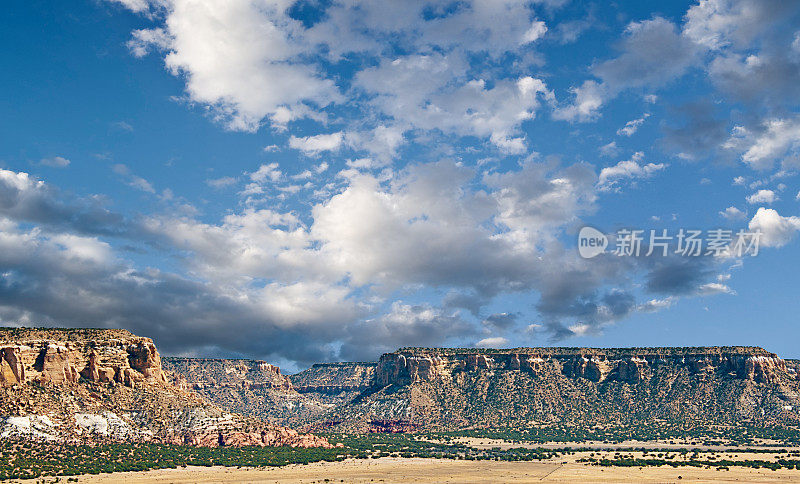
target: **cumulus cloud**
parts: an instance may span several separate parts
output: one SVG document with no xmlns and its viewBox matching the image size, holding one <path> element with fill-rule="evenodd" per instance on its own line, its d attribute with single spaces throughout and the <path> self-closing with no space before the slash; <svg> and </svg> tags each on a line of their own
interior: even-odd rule
<svg viewBox="0 0 800 484">
<path fill-rule="evenodd" d="M 553 113 L 554 119 L 569 121 L 579 121 L 583 122 L 595 120 L 599 117 L 599 110 L 602 106 L 607 95 L 607 89 L 602 85 L 593 80 L 587 80 L 580 86 L 569 89 L 574 95 L 574 103 L 557 108 Z"/>
<path fill-rule="evenodd" d="M 717 282 L 703 284 L 699 287 L 697 293 L 701 295 L 730 294 L 735 296 L 736 292 L 728 286 L 722 283 Z"/>
<path fill-rule="evenodd" d="M 326 60 L 334 63 L 350 53 L 372 59 L 342 83 L 365 92 L 364 98 L 348 93 L 348 106 L 363 114 L 378 112 L 393 120 L 395 127 L 389 138 L 375 132 L 373 138 L 353 142 L 371 150 L 383 141 L 388 145 L 375 151 L 392 152 L 406 130 L 439 128 L 446 133 L 486 137 L 506 153 L 522 153 L 522 139 L 516 132 L 521 122 L 532 119 L 541 99 L 553 99 L 541 80 L 526 76 L 474 77 L 469 71 L 470 55 L 487 52 L 496 59 L 507 53 L 522 58 L 525 52 L 548 31 L 544 22 L 535 18 L 531 3 L 515 0 L 497 3 L 465 1 L 453 10 L 418 0 L 391 7 L 359 1 L 318 6 L 323 18 L 308 25 L 293 18 L 290 2 L 270 2 L 262 0 L 238 0 L 221 4 L 188 0 L 164 0 L 154 12 L 158 26 L 134 31 L 128 45 L 134 55 L 140 57 L 155 51 L 163 54 L 167 69 L 184 80 L 187 100 L 209 106 L 213 116 L 232 129 L 253 131 L 267 121 L 279 131 L 295 120 L 309 118 L 326 123 L 330 108 L 345 99 L 339 81 L 342 71 L 331 72 Z M 403 54 L 389 54 L 382 39 L 394 38 Z M 141 13 L 148 3 L 125 0 L 131 10 Z M 358 121 L 352 122 L 348 133 L 369 133 Z M 294 138 L 294 144 L 305 147 L 314 141 Z M 331 147 L 332 138 L 316 140 Z"/>
<path fill-rule="evenodd" d="M 111 2 L 119 4 L 132 11 L 138 13 L 147 11 L 150 7 L 150 0 L 107 0 Z"/>
<path fill-rule="evenodd" d="M 515 313 L 497 313 L 489 316 L 482 321 L 482 324 L 487 327 L 497 330 L 507 330 L 511 328 L 515 325 L 519 315 Z"/>
<path fill-rule="evenodd" d="M 757 133 L 740 126 L 735 128 L 731 136 L 725 143 L 726 148 L 740 152 L 742 161 L 754 169 L 761 170 L 772 168 L 777 161 L 800 154 L 800 118 L 796 117 L 791 119 L 783 119 L 777 118 L 766 120 L 758 129 Z"/>
<path fill-rule="evenodd" d="M 765 189 L 762 189 L 748 196 L 746 200 L 750 204 L 770 204 L 776 201 L 778 198 L 774 191 Z"/>
<path fill-rule="evenodd" d="M 729 140 L 724 143 L 724 148 L 738 152 L 745 163 L 757 170 L 769 169 L 792 149 L 796 150 L 797 134 L 796 119 L 786 118 L 786 105 L 792 105 L 800 93 L 800 59 L 791 48 L 800 14 L 800 6 L 795 2 L 739 0 L 707 0 L 691 7 L 687 13 L 683 33 L 712 54 L 706 68 L 709 77 L 724 98 L 743 107 L 750 113 L 743 126 L 738 126 Z"/>
<path fill-rule="evenodd" d="M 516 331 L 516 314 L 499 313 L 479 318 L 482 308 L 500 293 L 539 294 L 536 307 L 543 320 L 540 331 L 556 339 L 587 331 L 594 332 L 637 311 L 654 311 L 658 304 L 639 303 L 632 287 L 617 287 L 629 274 L 641 272 L 652 281 L 648 290 L 662 294 L 700 294 L 712 273 L 707 267 L 688 264 L 675 274 L 648 261 L 611 257 L 587 261 L 562 245 L 554 234 L 579 221 L 578 217 L 594 209 L 596 176 L 589 165 L 560 166 L 530 159 L 509 173 L 482 173 L 451 161 L 411 165 L 388 181 L 366 173 L 352 175 L 338 192 L 315 205 L 307 221 L 290 212 L 247 207 L 215 224 L 172 214 L 142 217 L 132 234 L 128 220 L 110 218 L 108 234 L 122 240 L 145 241 L 179 258 L 181 271 L 139 270 L 88 229 L 82 214 L 88 211 L 81 203 L 52 203 L 60 195 L 43 182 L 17 172 L 0 172 L 2 219 L 0 267 L 7 276 L 0 288 L 0 317 L 6 322 L 123 327 L 152 336 L 168 353 L 266 356 L 304 364 L 316 360 L 373 358 L 400 345 L 469 344 L 491 333 Z M 447 295 L 440 303 L 404 303 L 394 295 L 422 289 L 438 289 Z M 247 175 L 254 184 L 268 184 L 284 178 L 276 164 L 265 164 Z M 60 208 L 59 224 L 47 224 L 41 206 L 50 211 Z M 21 221 L 37 222 L 48 231 L 22 227 Z"/>
<path fill-rule="evenodd" d="M 343 138 L 343 133 L 337 131 L 336 133 L 315 135 L 306 137 L 299 137 L 292 136 L 289 141 L 289 147 L 302 151 L 305 155 L 317 155 L 322 152 L 329 151 L 335 151 L 339 149 L 342 144 Z"/>
<path fill-rule="evenodd" d="M 760 207 L 747 226 L 751 232 L 757 231 L 761 232 L 760 245 L 767 247 L 781 247 L 789 243 L 800 229 L 800 217 L 792 216 L 787 217 L 781 216 L 776 210 Z"/>
<path fill-rule="evenodd" d="M 746 218 L 746 214 L 739 209 L 735 207 L 731 206 L 722 211 L 718 212 L 721 216 L 729 220 L 738 220 Z"/>
<path fill-rule="evenodd" d="M 614 157 L 618 155 L 620 150 L 617 145 L 615 141 L 613 141 L 600 147 L 599 151 L 602 156 L 609 157 Z"/>
<path fill-rule="evenodd" d="M 644 157 L 643 152 L 637 152 L 628 160 L 621 161 L 616 165 L 609 167 L 603 168 L 600 173 L 598 181 L 598 188 L 602 191 L 619 191 L 621 182 L 639 179 L 645 179 L 651 177 L 656 173 L 665 169 L 666 165 L 662 163 L 654 164 L 655 163 L 639 164 Z"/>
<path fill-rule="evenodd" d="M 165 63 L 171 73 L 184 79 L 187 96 L 191 101 L 207 105 L 212 109 L 214 116 L 232 129 L 252 131 L 258 128 L 266 117 L 274 117 L 279 125 L 298 116 L 308 116 L 308 105 L 325 106 L 339 98 L 339 93 L 332 81 L 324 78 L 314 66 L 292 62 L 304 50 L 289 39 L 300 25 L 287 14 L 288 3 L 241 0 L 223 3 L 171 0 L 164 3 L 164 25 L 153 29 L 136 31 L 130 45 L 135 55 L 145 55 L 150 45 L 166 52 Z M 126 4 L 134 11 L 141 11 L 142 2 L 126 0 Z"/>
<path fill-rule="evenodd" d="M 503 337 L 490 337 L 482 339 L 475 344 L 476 347 L 481 348 L 500 348 L 505 347 L 509 344 L 509 340 Z"/>
<path fill-rule="evenodd" d="M 359 72 L 356 77 L 356 86 L 373 96 L 369 102 L 401 126 L 416 130 L 439 131 L 450 134 L 487 137 L 500 148 L 515 153 L 523 151 L 520 142 L 515 142 L 515 133 L 522 122 L 534 118 L 542 100 L 552 100 L 553 96 L 542 80 L 528 76 L 517 79 L 497 80 L 491 88 L 484 79 L 475 79 L 455 81 L 467 74 L 468 64 L 456 55 L 430 54 L 383 60 L 379 65 Z"/>
<path fill-rule="evenodd" d="M 617 131 L 617 135 L 621 136 L 625 136 L 629 137 L 633 135 L 649 116 L 649 113 L 645 113 L 639 118 L 629 121 L 621 128 Z"/>
<path fill-rule="evenodd" d="M 524 43 L 529 43 L 534 42 L 543 37 L 547 31 L 547 27 L 543 21 L 534 21 L 531 25 L 529 29 L 524 33 L 522 41 Z"/>
</svg>

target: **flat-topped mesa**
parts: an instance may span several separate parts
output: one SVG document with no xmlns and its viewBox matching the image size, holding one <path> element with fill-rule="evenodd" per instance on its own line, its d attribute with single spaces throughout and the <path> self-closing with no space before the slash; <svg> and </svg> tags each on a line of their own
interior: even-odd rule
<svg viewBox="0 0 800 484">
<path fill-rule="evenodd" d="M 306 370 L 290 376 L 295 389 L 301 393 L 336 393 L 350 391 L 359 391 L 371 387 L 375 377 L 375 371 L 377 366 L 376 362 L 341 362 L 337 363 L 318 363 Z"/>
<path fill-rule="evenodd" d="M 164 368 L 172 373 L 174 377 L 174 384 L 197 390 L 202 390 L 208 388 L 243 388 L 247 389 L 272 388 L 292 391 L 292 383 L 289 378 L 281 374 L 281 368 L 261 360 L 165 357 L 163 360 Z"/>
<path fill-rule="evenodd" d="M 402 348 L 395 352 L 381 355 L 374 382 L 379 386 L 394 384 L 402 385 L 418 381 L 434 381 L 449 377 L 458 372 L 481 372 L 512 371 L 523 372 L 538 376 L 560 374 L 570 378 L 583 378 L 595 382 L 614 380 L 635 383 L 649 378 L 655 369 L 665 366 L 683 369 L 692 374 L 730 374 L 736 378 L 758 382 L 771 382 L 781 377 L 796 379 L 798 374 L 776 355 L 758 347 L 688 347 L 614 348 L 562 348 L 558 347 L 494 349 L 454 348 Z"/>
<path fill-rule="evenodd" d="M 34 382 L 45 384 L 65 385 L 77 383 L 80 378 L 96 382 L 104 382 L 132 387 L 139 385 L 166 385 L 167 380 L 162 370 L 160 357 L 151 339 L 136 336 L 126 330 L 74 329 L 0 328 L 0 386 L 19 385 Z"/>
</svg>

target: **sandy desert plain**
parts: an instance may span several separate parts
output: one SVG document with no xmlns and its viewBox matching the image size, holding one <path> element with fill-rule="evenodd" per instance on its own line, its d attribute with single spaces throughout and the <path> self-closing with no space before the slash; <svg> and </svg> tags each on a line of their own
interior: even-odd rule
<svg viewBox="0 0 800 484">
<path fill-rule="evenodd" d="M 574 451 L 566 451 L 562 442 L 561 453 L 545 460 L 523 461 L 480 461 L 422 458 L 387 457 L 285 465 L 280 467 L 207 467 L 193 466 L 148 471 L 62 477 L 58 482 L 54 476 L 35 481 L 39 483 L 71 482 L 90 483 L 150 483 L 173 484 L 206 483 L 328 483 L 335 482 L 358 483 L 485 483 L 508 482 L 532 483 L 537 482 L 566 483 L 681 483 L 689 482 L 746 483 L 800 482 L 800 470 L 751 466 L 747 462 L 775 462 L 800 453 L 800 447 L 769 448 L 762 446 L 737 447 L 731 446 L 692 446 L 688 443 L 676 442 L 671 446 L 663 442 L 633 442 L 615 444 L 586 442 L 573 446 Z M 478 449 L 521 447 L 519 442 L 511 442 L 498 439 L 459 438 L 460 443 Z M 627 460 L 663 459 L 672 463 L 667 465 L 625 466 L 618 463 Z M 614 461 L 615 465 L 597 465 L 601 461 Z M 719 465 L 728 460 L 733 465 Z M 605 450 L 594 449 L 603 445 Z M 703 462 L 715 465 L 698 465 Z M 538 444 L 540 448 L 550 446 Z"/>
<path fill-rule="evenodd" d="M 599 467 L 576 461 L 588 456 L 591 452 L 582 452 L 556 458 L 551 461 L 507 462 L 481 461 L 462 461 L 416 458 L 349 459 L 339 462 L 321 462 L 302 465 L 295 464 L 277 468 L 193 467 L 84 476 L 77 476 L 77 483 L 155 483 L 168 484 L 211 483 L 320 483 L 335 482 L 358 483 L 421 483 L 426 482 L 449 483 L 488 483 L 505 482 L 536 483 L 540 482 L 561 483 L 680 483 L 688 482 L 753 483 L 800 482 L 800 471 L 784 469 L 772 470 L 764 468 L 732 467 L 724 469 L 683 466 L 637 467 Z M 613 457 L 613 452 L 594 452 L 595 456 Z M 777 459 L 777 454 L 761 454 L 762 459 Z M 745 455 L 725 454 L 728 459 L 746 458 Z M 36 482 L 56 482 L 53 477 Z"/>
</svg>

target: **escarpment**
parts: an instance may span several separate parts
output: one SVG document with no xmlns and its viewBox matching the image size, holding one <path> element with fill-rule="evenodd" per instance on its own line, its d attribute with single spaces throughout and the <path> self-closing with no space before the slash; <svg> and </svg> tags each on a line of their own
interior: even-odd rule
<svg viewBox="0 0 800 484">
<path fill-rule="evenodd" d="M 58 441 L 154 441 L 195 445 L 253 445 L 330 446 L 325 439 L 270 424 L 254 418 L 242 416 L 209 402 L 193 390 L 199 383 L 188 384 L 186 377 L 163 367 L 161 357 L 152 340 L 134 335 L 124 330 L 0 328 L 0 438 L 28 438 Z M 291 389 L 291 384 L 276 367 L 265 362 L 255 362 L 252 368 L 260 377 L 247 381 L 249 385 Z M 232 374 L 228 381 L 238 381 Z"/>
<path fill-rule="evenodd" d="M 734 424 L 745 421 L 772 425 L 799 424 L 800 362 L 782 359 L 764 349 L 752 347 L 705 347 L 697 348 L 531 348 L 502 349 L 448 348 L 405 348 L 382 355 L 376 363 L 320 363 L 294 375 L 263 376 L 254 360 L 165 359 L 165 367 L 175 373 L 174 377 L 221 406 L 278 423 L 316 430 L 354 430 L 379 432 L 535 425 L 544 423 L 575 424 L 610 424 L 655 421 Z M 259 387 L 260 380 L 270 382 Z"/>
<path fill-rule="evenodd" d="M 800 419 L 797 409 L 800 384 L 796 365 L 760 348 L 750 347 L 705 347 L 701 348 L 521 348 L 500 350 L 465 348 L 405 348 L 382 356 L 377 364 L 373 386 L 348 403 L 331 410 L 318 423 L 319 429 L 328 425 L 366 429 L 395 428 L 453 429 L 478 426 L 509 426 L 548 423 L 602 424 L 664 420 L 689 422 L 722 423 L 749 421 L 776 424 L 796 424 Z"/>
<path fill-rule="evenodd" d="M 661 367 L 687 371 L 691 374 L 704 374 L 731 377 L 758 382 L 769 382 L 781 378 L 795 379 L 797 374 L 779 357 L 760 348 L 750 347 L 709 347 L 705 348 L 642 348 L 620 349 L 576 348 L 521 348 L 505 350 L 443 349 L 403 349 L 383 355 L 378 364 L 375 380 L 377 386 L 403 385 L 419 381 L 433 381 L 450 377 L 459 372 L 499 372 L 514 371 L 536 376 L 560 374 L 570 378 L 581 378 L 597 383 L 609 380 L 638 382 L 653 376 L 652 369 Z"/>
</svg>

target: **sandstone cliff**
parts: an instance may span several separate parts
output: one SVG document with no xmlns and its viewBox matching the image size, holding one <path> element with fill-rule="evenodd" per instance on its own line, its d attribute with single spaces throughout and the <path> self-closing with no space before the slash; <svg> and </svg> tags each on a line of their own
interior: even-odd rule
<svg viewBox="0 0 800 484">
<path fill-rule="evenodd" d="M 417 428 L 453 429 L 477 426 L 508 426 L 544 423 L 624 423 L 661 420 L 671 421 L 797 423 L 800 385 L 796 365 L 760 348 L 744 347 L 709 347 L 705 348 L 640 348 L 618 349 L 577 348 L 521 348 L 504 350 L 407 348 L 383 355 L 378 362 L 373 386 L 346 405 L 342 405 L 323 416 L 317 427 L 358 428 L 375 431 L 402 431 Z"/>
<path fill-rule="evenodd" d="M 77 383 L 80 378 L 90 381 L 124 385 L 133 388 L 139 385 L 166 385 L 167 381 L 162 369 L 159 355 L 151 339 L 135 336 L 125 330 L 99 330 L 85 329 L 65 330 L 51 329 L 47 330 L 12 328 L 0 330 L 0 385 L 9 386 L 34 382 L 42 384 L 51 383 L 56 384 Z"/>
<path fill-rule="evenodd" d="M 481 426 L 495 427 L 540 424 L 598 424 L 658 421 L 718 423 L 752 422 L 773 425 L 798 423 L 800 402 L 800 361 L 785 360 L 758 347 L 709 347 L 705 348 L 638 348 L 616 349 L 580 348 L 522 348 L 503 350 L 428 348 L 406 348 L 383 355 L 377 363 L 319 363 L 298 374 L 271 378 L 271 385 L 255 388 L 257 362 L 241 360 L 166 359 L 164 364 L 209 399 L 224 407 L 276 422 L 318 430 L 351 430 L 393 432 L 421 429 L 454 429 Z"/>
<path fill-rule="evenodd" d="M 53 440 L 96 440 L 101 439 L 147 441 L 151 440 L 202 445 L 267 445 L 328 446 L 327 441 L 223 410 L 191 390 L 184 380 L 163 368 L 161 358 L 152 340 L 134 335 L 124 330 L 1 328 L 0 333 L 0 438 L 35 438 Z M 260 371 L 269 377 L 259 382 L 284 380 L 287 389 L 291 386 L 275 367 L 261 361 Z"/>
<path fill-rule="evenodd" d="M 376 385 L 406 384 L 421 381 L 434 381 L 452 376 L 453 372 L 465 371 L 470 372 L 516 371 L 536 376 L 559 374 L 575 378 L 579 377 L 597 383 L 609 380 L 637 382 L 647 379 L 655 368 L 663 367 L 682 368 L 693 374 L 706 374 L 732 377 L 744 380 L 765 383 L 782 379 L 797 380 L 797 374 L 794 368 L 787 368 L 786 362 L 776 355 L 761 348 L 751 347 L 707 347 L 703 348 L 641 348 L 619 349 L 577 348 L 521 348 L 505 350 L 441 349 L 401 349 L 394 353 L 384 354 L 379 361 L 376 376 Z"/>
</svg>

